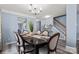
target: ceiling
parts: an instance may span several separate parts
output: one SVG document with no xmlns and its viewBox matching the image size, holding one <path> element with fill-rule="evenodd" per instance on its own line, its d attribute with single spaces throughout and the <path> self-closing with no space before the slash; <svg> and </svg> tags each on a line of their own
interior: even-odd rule
<svg viewBox="0 0 79 59">
<path fill-rule="evenodd" d="M 42 12 L 40 13 L 39 17 L 43 17 L 47 15 L 56 16 L 62 15 L 65 14 L 66 6 L 65 4 L 35 4 L 36 7 L 40 8 L 41 7 L 42 8 Z M 0 9 L 4 9 L 10 11 L 12 11 L 25 14 L 29 15 L 33 15 L 32 14 L 28 12 L 28 4 L 0 4 Z"/>
</svg>

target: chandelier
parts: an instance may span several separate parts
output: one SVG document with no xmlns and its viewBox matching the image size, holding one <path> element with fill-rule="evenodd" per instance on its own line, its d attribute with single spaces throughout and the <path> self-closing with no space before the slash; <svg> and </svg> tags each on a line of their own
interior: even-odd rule
<svg viewBox="0 0 79 59">
<path fill-rule="evenodd" d="M 33 14 L 34 15 L 38 15 L 42 12 L 42 8 L 35 7 L 33 4 L 29 4 L 29 12 Z"/>
</svg>

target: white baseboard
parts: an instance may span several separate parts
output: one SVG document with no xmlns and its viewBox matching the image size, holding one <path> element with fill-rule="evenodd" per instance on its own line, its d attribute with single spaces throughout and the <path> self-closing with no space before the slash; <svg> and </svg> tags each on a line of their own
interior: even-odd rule
<svg viewBox="0 0 79 59">
<path fill-rule="evenodd" d="M 17 42 L 15 41 L 11 42 L 8 43 L 4 44 L 3 43 L 2 50 L 6 50 L 5 49 L 9 44 L 13 44 Z"/>
<path fill-rule="evenodd" d="M 18 41 L 13 41 L 15 42 L 5 43 L 8 45 L 9 44 L 13 44 L 17 42 Z"/>
<path fill-rule="evenodd" d="M 76 54 L 77 54 L 77 50 L 76 47 L 74 47 L 66 46 L 66 51 Z"/>
</svg>

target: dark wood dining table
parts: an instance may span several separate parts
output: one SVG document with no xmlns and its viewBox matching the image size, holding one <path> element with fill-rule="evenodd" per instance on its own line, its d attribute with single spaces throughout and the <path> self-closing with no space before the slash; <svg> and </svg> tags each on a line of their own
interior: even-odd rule
<svg viewBox="0 0 79 59">
<path fill-rule="evenodd" d="M 37 35 L 32 34 L 34 35 L 27 34 L 23 34 L 25 35 L 22 35 L 24 41 L 27 42 L 28 42 L 35 46 L 35 54 L 39 54 L 39 48 L 42 47 L 48 43 L 48 39 L 51 38 L 47 36 Z"/>
</svg>

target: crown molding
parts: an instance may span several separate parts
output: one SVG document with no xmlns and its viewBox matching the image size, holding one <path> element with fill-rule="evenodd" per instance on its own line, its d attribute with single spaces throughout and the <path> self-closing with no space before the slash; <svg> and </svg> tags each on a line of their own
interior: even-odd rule
<svg viewBox="0 0 79 59">
<path fill-rule="evenodd" d="M 11 11 L 4 9 L 0 9 L 0 12 L 9 13 L 15 15 L 17 15 L 19 17 L 28 17 L 31 18 L 29 17 L 36 19 L 36 17 L 29 15 L 25 14 L 12 11 Z"/>
<path fill-rule="evenodd" d="M 20 13 L 16 12 L 3 9 L 0 9 L 1 13 L 2 12 L 13 14 L 19 16 L 27 16 L 27 14 Z"/>
</svg>

